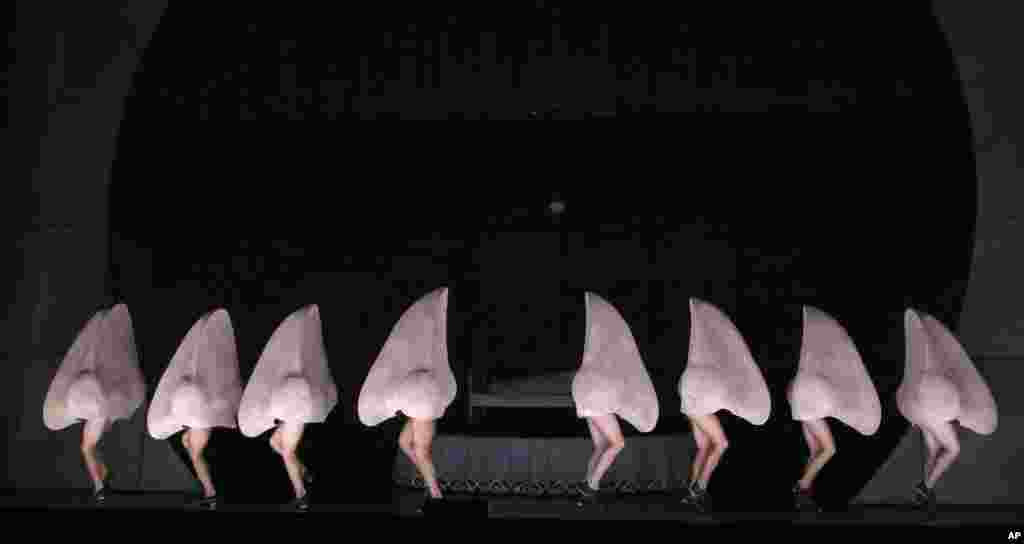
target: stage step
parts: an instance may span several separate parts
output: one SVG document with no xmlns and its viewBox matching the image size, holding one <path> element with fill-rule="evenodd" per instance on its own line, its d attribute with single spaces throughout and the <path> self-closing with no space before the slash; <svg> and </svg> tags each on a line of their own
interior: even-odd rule
<svg viewBox="0 0 1024 544">
<path fill-rule="evenodd" d="M 575 496 L 586 470 L 586 465 L 593 451 L 591 439 L 582 437 L 532 437 L 441 435 L 436 438 L 432 449 L 434 463 L 443 491 L 450 492 L 488 495 Z M 664 492 L 681 488 L 687 481 L 695 447 L 692 436 L 688 434 L 630 436 L 627 440 L 626 446 L 604 478 L 603 486 L 628 494 L 652 492 Z M 402 452 L 398 452 L 395 463 L 394 482 L 400 486 L 422 488 L 423 484 L 415 468 Z"/>
</svg>

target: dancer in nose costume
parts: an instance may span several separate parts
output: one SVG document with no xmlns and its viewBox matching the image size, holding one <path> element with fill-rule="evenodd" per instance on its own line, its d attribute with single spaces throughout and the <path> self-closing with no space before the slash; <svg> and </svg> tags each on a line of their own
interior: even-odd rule
<svg viewBox="0 0 1024 544">
<path fill-rule="evenodd" d="M 195 504 L 213 508 L 219 500 L 204 453 L 214 427 L 237 428 L 236 419 L 242 395 L 242 388 L 234 333 L 230 317 L 226 310 L 219 309 L 202 316 L 189 330 L 162 376 L 149 409 L 147 423 L 149 433 L 154 439 L 163 440 L 182 430 L 181 440 L 189 456 L 204 493 Z"/>
<path fill-rule="evenodd" d="M 601 480 L 626 445 L 617 417 L 622 417 L 640 431 L 645 433 L 653 430 L 658 420 L 659 408 L 655 391 L 629 327 L 619 312 L 608 301 L 588 291 L 585 295 L 587 325 L 583 361 L 572 382 L 572 393 L 578 416 L 586 420 L 595 449 L 587 465 L 586 480 L 581 489 L 582 497 L 578 505 L 597 501 Z"/>
<path fill-rule="evenodd" d="M 119 304 L 110 309 L 97 312 L 79 333 L 57 371 L 44 401 L 43 416 L 45 426 L 51 430 L 60 430 L 83 421 L 81 452 L 94 488 L 93 501 L 103 504 L 110 492 L 111 471 L 98 451 L 100 440 L 116 421 L 130 418 L 142 403 L 146 394 L 143 376 L 139 366 L 130 313 L 124 304 Z"/>
<path fill-rule="evenodd" d="M 798 371 L 788 390 L 788 398 L 794 420 L 801 422 L 804 438 L 809 451 L 809 456 L 801 478 L 793 488 L 795 507 L 801 511 L 821 511 L 813 496 L 813 485 L 816 477 L 837 451 L 827 418 L 831 417 L 843 422 L 867 437 L 877 432 L 881 422 L 881 404 L 874 385 L 853 342 L 844 329 L 835 319 L 817 308 L 803 306 L 803 329 L 801 353 Z"/>
<path fill-rule="evenodd" d="M 271 336 L 243 392 L 238 414 L 239 428 L 245 436 L 256 437 L 270 429 L 275 429 L 270 439 L 270 445 L 281 457 L 295 494 L 291 507 L 303 511 L 310 508 L 309 492 L 313 482 L 313 475 L 297 454 L 307 424 L 324 422 L 338 402 L 338 391 L 329 369 L 323 340 L 319 308 L 315 304 L 300 309 L 288 316 Z"/>
<path fill-rule="evenodd" d="M 997 407 L 990 389 L 955 336 L 937 319 L 925 313 L 909 309 L 905 313 L 906 360 L 904 377 L 897 391 L 897 405 L 900 412 L 912 425 L 921 430 L 926 448 L 922 481 L 914 487 L 912 502 L 919 507 L 933 509 L 936 503 L 935 486 L 959 454 L 959 442 L 954 422 L 979 434 L 990 435 L 996 430 L 998 417 Z"/>
<path fill-rule="evenodd" d="M 370 369 L 360 392 L 358 403 L 358 414 L 362 424 L 372 427 L 401 413 L 407 417 L 398 440 L 400 448 L 417 469 L 426 484 L 427 505 L 443 498 L 432 456 L 432 444 L 436 429 L 435 422 L 442 417 L 456 396 L 457 384 L 449 364 L 447 346 L 447 320 L 448 288 L 439 288 L 420 298 L 402 314 Z"/>
<path fill-rule="evenodd" d="M 682 502 L 693 505 L 700 511 L 709 511 L 712 507 L 708 487 L 713 473 L 730 444 L 716 412 L 725 409 L 755 425 L 763 425 L 769 418 L 771 411 L 771 401 L 767 385 L 742 336 L 730 319 L 718 308 L 707 302 L 690 298 L 691 331 L 688 364 L 680 379 L 678 388 L 681 400 L 681 410 L 690 420 L 697 449 L 692 468 L 690 485 Z"/>
</svg>

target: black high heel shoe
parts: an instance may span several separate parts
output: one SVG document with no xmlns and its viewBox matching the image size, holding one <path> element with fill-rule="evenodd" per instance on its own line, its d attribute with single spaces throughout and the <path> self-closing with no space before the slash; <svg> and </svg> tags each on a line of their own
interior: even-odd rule
<svg viewBox="0 0 1024 544">
<path fill-rule="evenodd" d="M 215 494 L 215 495 L 207 497 L 202 495 L 201 496 L 190 501 L 189 505 L 199 507 L 214 508 L 218 505 L 219 501 L 219 496 Z"/>
<path fill-rule="evenodd" d="M 699 488 L 696 481 L 692 481 L 687 487 L 681 500 L 680 503 L 693 506 L 696 506 L 699 501 Z"/>
<path fill-rule="evenodd" d="M 688 491 L 690 493 L 681 500 L 682 503 L 692 506 L 700 513 L 708 513 L 711 509 L 711 499 L 710 495 L 706 489 L 700 487 L 699 482 L 691 482 Z"/>
<path fill-rule="evenodd" d="M 295 499 L 291 502 L 289 506 L 293 509 L 297 511 L 308 511 L 310 508 L 309 495 L 308 491 L 303 497 Z"/>
<path fill-rule="evenodd" d="M 593 505 L 599 502 L 600 489 L 595 490 L 589 486 L 589 483 L 585 482 L 580 486 L 579 493 L 580 491 L 580 496 L 577 501 L 577 506 L 582 507 L 586 505 Z"/>
<path fill-rule="evenodd" d="M 814 499 L 810 489 L 804 489 L 800 488 L 799 484 L 796 484 L 793 489 L 795 509 L 799 512 L 809 512 L 820 513 L 821 509 Z"/>
<path fill-rule="evenodd" d="M 431 496 L 429 488 L 424 489 L 424 497 L 422 502 L 420 506 L 417 510 L 417 513 L 424 514 L 428 512 L 432 507 L 437 505 L 443 502 L 444 497 L 435 498 Z"/>
<path fill-rule="evenodd" d="M 700 487 L 699 482 L 692 481 L 687 490 L 687 495 L 679 502 L 694 507 L 699 513 L 705 513 L 710 511 L 711 507 L 710 495 L 706 489 Z"/>
<path fill-rule="evenodd" d="M 916 507 L 927 510 L 932 511 L 936 508 L 936 496 L 934 490 L 926 487 L 925 483 L 921 480 L 913 489 L 913 493 L 912 504 Z"/>
<path fill-rule="evenodd" d="M 113 474 L 109 472 L 104 480 L 100 489 L 94 492 L 91 499 L 97 504 L 103 504 L 114 491 L 110 483 L 112 479 Z"/>
</svg>

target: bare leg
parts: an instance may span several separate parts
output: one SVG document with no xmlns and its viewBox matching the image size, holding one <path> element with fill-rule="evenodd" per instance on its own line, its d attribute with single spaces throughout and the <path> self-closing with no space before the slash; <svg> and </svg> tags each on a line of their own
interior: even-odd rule
<svg viewBox="0 0 1024 544">
<path fill-rule="evenodd" d="M 414 437 L 411 419 L 407 419 L 398 438 L 398 443 L 401 450 L 415 467 L 418 471 L 417 461 L 414 448 Z"/>
<path fill-rule="evenodd" d="M 107 422 L 105 419 L 87 420 L 83 425 L 81 451 L 90 477 L 93 481 L 95 491 L 99 491 L 104 487 L 106 478 L 109 474 L 109 470 L 103 461 L 97 449 L 98 444 L 107 426 Z"/>
<path fill-rule="evenodd" d="M 940 448 L 938 441 L 927 428 L 921 427 L 920 429 L 923 437 L 924 445 L 924 473 L 921 481 L 926 482 L 933 471 L 937 460 Z"/>
<path fill-rule="evenodd" d="M 817 454 L 821 447 L 821 445 L 810 430 L 807 425 L 801 422 L 801 427 L 805 442 L 808 447 L 808 451 L 807 464 Z"/>
<path fill-rule="evenodd" d="M 191 429 L 186 429 L 181 435 L 181 441 L 183 446 L 188 454 L 190 460 L 194 458 L 193 448 L 191 442 Z M 193 468 L 195 468 L 194 463 L 193 464 Z M 198 478 L 198 471 L 197 476 Z"/>
<path fill-rule="evenodd" d="M 431 450 L 435 429 L 435 422 L 431 420 L 423 420 L 411 419 L 411 426 L 413 433 L 413 446 L 418 468 L 427 485 L 432 498 L 442 498 L 442 493 L 436 477 Z"/>
<path fill-rule="evenodd" d="M 187 432 L 189 447 L 189 452 L 198 477 L 204 489 L 204 497 L 211 497 L 216 495 L 216 491 L 210 474 L 209 467 L 203 455 L 205 449 L 208 443 L 211 432 L 211 429 L 192 429 Z"/>
<path fill-rule="evenodd" d="M 587 424 L 594 446 L 594 450 L 589 460 L 585 477 L 585 481 L 589 483 L 600 458 L 609 445 L 608 441 L 601 432 L 591 420 L 587 417 Z"/>
<path fill-rule="evenodd" d="M 589 487 L 594 490 L 599 489 L 600 481 L 611 466 L 618 455 L 624 449 L 625 443 L 617 418 L 613 413 L 594 417 L 590 419 L 608 444 L 598 459 L 588 481 Z"/>
<path fill-rule="evenodd" d="M 304 468 L 298 459 L 296 451 L 303 434 L 305 425 L 301 423 L 285 423 L 280 424 L 274 436 L 278 438 L 279 449 L 278 452 L 282 457 L 297 499 L 303 498 L 306 494 L 303 478 Z"/>
<path fill-rule="evenodd" d="M 698 478 L 699 485 L 703 489 L 707 489 L 711 477 L 714 471 L 717 467 L 729 444 L 719 420 L 715 414 L 709 414 L 702 416 L 696 416 L 691 419 L 710 440 L 710 445 L 708 449 L 707 459 L 705 463 L 702 471 Z"/>
<path fill-rule="evenodd" d="M 282 425 L 280 423 L 272 435 L 270 440 L 270 444 L 273 450 L 283 457 L 285 455 L 283 437 Z M 295 456 L 295 461 L 299 467 L 301 476 L 305 482 L 308 470 L 296 453 Z"/>
<path fill-rule="evenodd" d="M 696 443 L 697 448 L 692 465 L 690 481 L 691 483 L 699 481 L 701 475 L 708 456 L 708 450 L 710 443 L 710 439 L 690 417 L 690 422 L 694 439 Z"/>
<path fill-rule="evenodd" d="M 956 430 L 951 422 L 947 422 L 930 428 L 930 432 L 935 440 L 939 443 L 940 451 L 935 460 L 932 469 L 925 482 L 927 488 L 932 489 L 940 478 L 949 467 L 959 454 L 960 448 Z"/>
<path fill-rule="evenodd" d="M 836 452 L 834 440 L 827 423 L 824 419 L 804 421 L 805 438 L 808 434 L 814 442 L 808 442 L 811 454 L 802 478 L 798 482 L 800 488 L 806 490 L 810 488 L 819 473 Z"/>
</svg>

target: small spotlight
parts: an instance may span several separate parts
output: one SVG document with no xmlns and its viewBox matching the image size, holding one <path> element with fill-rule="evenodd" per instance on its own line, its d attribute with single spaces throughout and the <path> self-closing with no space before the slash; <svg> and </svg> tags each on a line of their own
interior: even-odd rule
<svg viewBox="0 0 1024 544">
<path fill-rule="evenodd" d="M 554 214 L 560 214 L 564 212 L 566 207 L 564 202 L 560 200 L 556 200 L 549 204 L 549 210 Z"/>
</svg>

